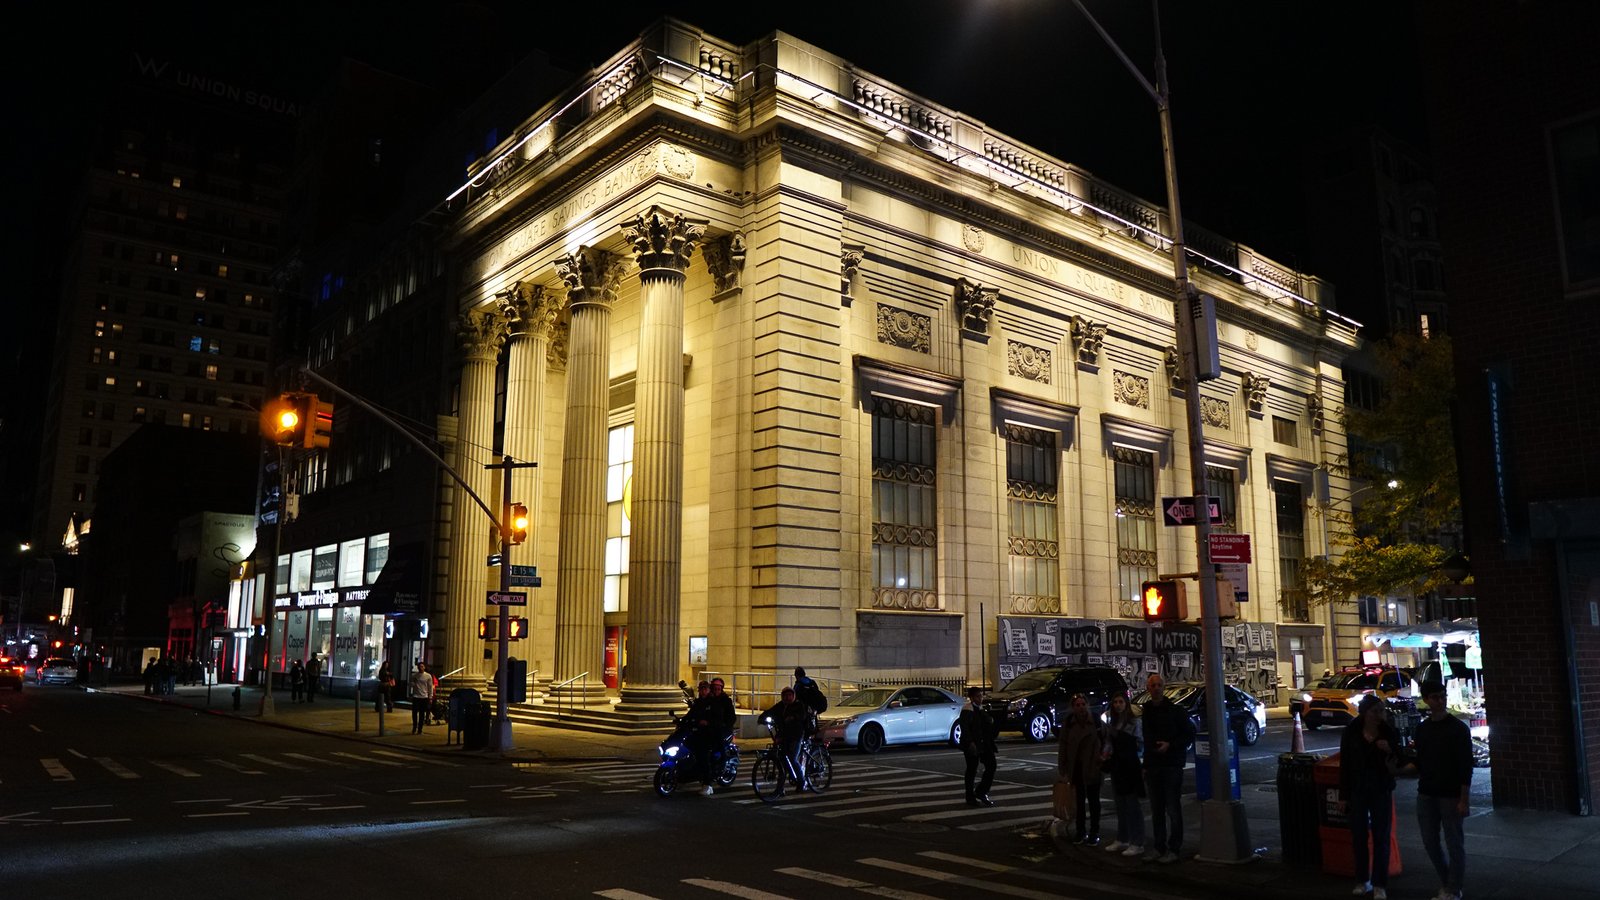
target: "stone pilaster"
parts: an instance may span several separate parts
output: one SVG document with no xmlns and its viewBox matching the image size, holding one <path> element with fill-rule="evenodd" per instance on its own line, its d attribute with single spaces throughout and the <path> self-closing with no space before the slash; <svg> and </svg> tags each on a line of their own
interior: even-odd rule
<svg viewBox="0 0 1600 900">
<path fill-rule="evenodd" d="M 587 679 L 558 689 L 554 693 L 592 700 L 603 696 L 604 635 L 603 600 L 609 394 L 610 318 L 621 270 L 621 260 L 602 250 L 581 246 L 578 251 L 557 260 L 556 268 L 566 288 L 571 317 L 566 342 L 567 392 L 563 446 L 556 626 L 555 683 L 565 682 L 587 673 Z"/>
<path fill-rule="evenodd" d="M 459 668 L 460 672 L 446 680 L 450 686 L 481 686 L 484 676 L 482 645 L 477 635 L 477 619 L 485 613 L 485 557 L 496 548 L 491 543 L 491 524 L 476 503 L 457 485 L 452 506 L 454 517 L 450 550 L 450 578 L 441 677 Z M 458 406 L 458 434 L 454 464 L 458 473 L 486 503 L 490 503 L 491 476 L 483 467 L 494 460 L 492 450 L 494 418 L 495 365 L 506 335 L 504 319 L 493 308 L 476 307 L 461 314 L 457 330 L 462 359 Z"/>
<path fill-rule="evenodd" d="M 671 706 L 682 702 L 675 684 L 679 678 L 684 425 L 683 343 L 685 274 L 705 224 L 654 206 L 622 228 L 639 264 L 641 318 L 636 388 L 633 490 L 631 497 L 632 538 L 630 547 L 629 594 L 628 682 L 623 687 L 623 701 L 628 707 Z"/>
</svg>

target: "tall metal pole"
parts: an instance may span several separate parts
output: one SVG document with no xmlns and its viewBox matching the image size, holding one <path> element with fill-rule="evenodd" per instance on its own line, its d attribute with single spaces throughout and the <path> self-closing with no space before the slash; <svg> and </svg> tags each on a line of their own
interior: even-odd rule
<svg viewBox="0 0 1600 900">
<path fill-rule="evenodd" d="M 272 693 L 272 667 L 273 628 L 276 618 L 277 574 L 277 564 L 280 556 L 284 521 L 287 515 L 288 503 L 287 478 L 284 449 L 281 444 L 277 446 L 279 491 L 275 529 L 274 551 L 269 563 L 269 571 L 273 572 L 268 584 L 269 588 L 263 600 L 263 615 L 266 634 L 266 657 L 263 669 L 265 681 L 259 713 L 261 717 L 275 717 L 275 705 Z"/>
<path fill-rule="evenodd" d="M 1201 625 L 1206 695 L 1206 727 L 1209 734 L 1211 799 L 1202 804 L 1201 858 L 1234 863 L 1253 858 L 1243 803 L 1232 800 L 1217 584 L 1209 552 L 1210 526 L 1206 484 L 1203 421 L 1199 395 L 1197 346 L 1192 305 L 1199 301 L 1189 278 L 1175 157 L 1170 98 L 1161 34 L 1158 0 L 1151 0 L 1155 37 L 1155 84 L 1150 84 L 1082 4 L 1081 0 L 1073 0 L 1075 6 L 1157 103 L 1172 240 L 1176 337 L 1185 379 L 1185 401 L 1192 489 L 1196 504 L 1195 529 L 1201 609 Z"/>
<path fill-rule="evenodd" d="M 497 650 L 495 735 L 491 745 L 503 753 L 513 749 L 512 733 L 508 716 L 509 654 L 509 605 L 502 602 L 499 606 Z M 511 520 L 512 484 L 515 462 L 511 456 L 503 455 L 501 460 L 502 472 L 502 525 L 500 533 L 500 580 L 499 589 L 502 594 L 509 593 L 511 573 L 510 537 L 513 524 Z"/>
</svg>

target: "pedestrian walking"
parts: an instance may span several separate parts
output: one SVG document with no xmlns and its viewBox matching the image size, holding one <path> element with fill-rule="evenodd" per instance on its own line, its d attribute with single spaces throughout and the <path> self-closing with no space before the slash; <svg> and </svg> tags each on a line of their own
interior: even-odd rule
<svg viewBox="0 0 1600 900">
<path fill-rule="evenodd" d="M 968 689 L 968 700 L 959 713 L 957 723 L 960 730 L 960 745 L 965 758 L 964 779 L 967 806 L 995 806 L 989 795 L 996 767 L 996 741 L 997 727 L 992 716 L 982 709 L 983 688 L 972 687 Z M 981 763 L 983 771 L 980 779 L 976 772 Z"/>
<path fill-rule="evenodd" d="M 291 702 L 297 703 L 302 701 L 305 687 L 305 671 L 301 661 L 297 659 L 292 662 L 288 675 L 291 689 Z"/>
<path fill-rule="evenodd" d="M 1170 864 L 1178 861 L 1183 839 L 1181 800 L 1183 774 L 1189 748 L 1193 743 L 1194 729 L 1187 712 L 1166 698 L 1164 677 L 1152 672 L 1146 680 L 1148 699 L 1142 709 L 1144 748 L 1144 771 L 1150 803 L 1153 847 L 1144 854 L 1144 860 Z"/>
<path fill-rule="evenodd" d="M 1463 888 L 1465 862 L 1463 822 L 1469 811 L 1473 760 L 1470 730 L 1449 712 L 1445 687 L 1439 680 L 1430 680 L 1423 683 L 1422 696 L 1430 714 L 1417 727 L 1415 733 L 1416 763 L 1418 774 L 1417 816 L 1424 848 L 1442 884 L 1434 900 L 1460 900 Z"/>
<path fill-rule="evenodd" d="M 380 711 L 393 713 L 393 689 L 395 685 L 395 680 L 389 663 L 386 659 L 381 665 L 376 677 L 377 681 L 377 695 L 375 700 L 376 706 Z"/>
<path fill-rule="evenodd" d="M 313 653 L 306 667 L 306 703 L 314 703 L 315 697 L 320 689 L 320 680 L 323 668 L 323 663 L 318 653 Z"/>
<path fill-rule="evenodd" d="M 1127 857 L 1136 857 L 1145 853 L 1144 821 L 1141 799 L 1147 793 L 1141 771 L 1142 731 L 1141 720 L 1134 715 L 1126 694 L 1116 694 L 1111 697 L 1108 727 L 1111 739 L 1111 755 L 1104 767 L 1109 771 L 1117 820 L 1117 838 L 1105 848 Z"/>
<path fill-rule="evenodd" d="M 1389 721 L 1383 698 L 1369 694 L 1361 699 L 1356 719 L 1345 727 L 1341 739 L 1339 760 L 1340 766 L 1341 808 L 1345 812 L 1351 835 L 1356 876 L 1359 880 L 1353 893 L 1386 900 L 1393 817 L 1394 774 L 1398 767 L 1398 733 Z M 1370 860 L 1368 849 L 1369 832 L 1371 840 Z"/>
<path fill-rule="evenodd" d="M 143 673 L 144 681 L 144 693 L 147 695 L 154 695 L 157 691 L 157 684 L 158 670 L 156 657 L 151 657 Z"/>
<path fill-rule="evenodd" d="M 434 679 L 423 661 L 418 661 L 414 672 L 408 683 L 408 693 L 412 706 L 412 734 L 421 734 L 428 718 L 430 705 L 435 694 Z"/>
<path fill-rule="evenodd" d="M 1068 723 L 1061 731 L 1058 747 L 1058 779 L 1072 784 L 1075 800 L 1075 825 L 1074 842 L 1089 846 L 1098 846 L 1100 842 L 1099 831 L 1101 811 L 1100 794 L 1103 782 L 1102 764 L 1110 756 L 1110 735 L 1105 725 L 1090 714 L 1087 698 L 1082 693 L 1071 696 Z"/>
</svg>

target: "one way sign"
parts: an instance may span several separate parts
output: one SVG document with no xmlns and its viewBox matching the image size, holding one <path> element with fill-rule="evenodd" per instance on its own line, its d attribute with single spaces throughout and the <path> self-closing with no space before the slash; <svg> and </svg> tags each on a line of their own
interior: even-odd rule
<svg viewBox="0 0 1600 900">
<path fill-rule="evenodd" d="M 1196 524 L 1196 497 L 1165 497 L 1161 499 L 1165 526 L 1186 526 Z M 1206 497 L 1210 524 L 1219 524 L 1222 520 L 1220 512 L 1220 497 Z"/>
</svg>

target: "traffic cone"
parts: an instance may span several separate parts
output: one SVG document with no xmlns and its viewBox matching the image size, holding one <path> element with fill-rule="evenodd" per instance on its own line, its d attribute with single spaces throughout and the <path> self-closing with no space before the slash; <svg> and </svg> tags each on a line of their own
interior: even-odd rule
<svg viewBox="0 0 1600 900">
<path fill-rule="evenodd" d="M 1291 749 L 1292 753 L 1300 754 L 1305 753 L 1304 734 L 1301 717 L 1301 714 L 1297 711 L 1294 717 L 1294 724 Z"/>
</svg>

